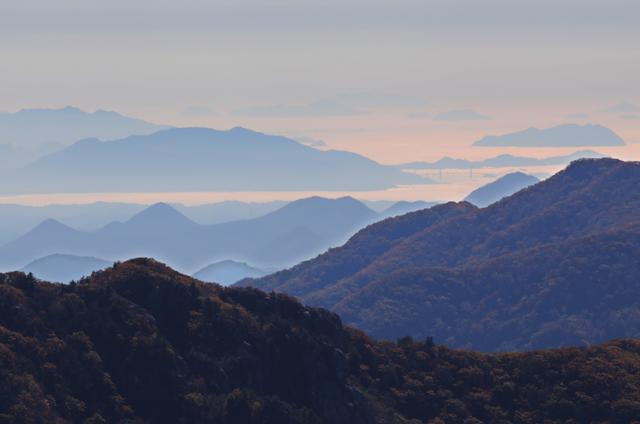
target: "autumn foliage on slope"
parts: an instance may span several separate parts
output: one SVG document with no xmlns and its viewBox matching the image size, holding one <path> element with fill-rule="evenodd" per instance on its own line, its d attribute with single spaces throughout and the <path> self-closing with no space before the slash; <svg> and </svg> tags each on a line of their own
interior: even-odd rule
<svg viewBox="0 0 640 424">
<path fill-rule="evenodd" d="M 640 163 L 600 159 L 577 161 L 551 178 L 483 209 L 476 208 L 466 203 L 451 203 L 379 222 L 362 230 L 342 246 L 288 270 L 258 279 L 241 282 L 258 288 L 292 294 L 307 304 L 324 307 L 338 313 L 344 320 L 377 338 L 394 338 L 410 335 L 420 338 L 430 335 L 449 346 L 491 351 L 517 350 L 599 343 L 617 337 L 640 337 L 638 329 L 640 277 Z"/>
<path fill-rule="evenodd" d="M 640 343 L 622 340 L 601 346 L 515 354 L 487 355 L 452 350 L 434 345 L 430 338 L 418 342 L 406 337 L 395 343 L 373 341 L 361 332 L 343 327 L 338 316 L 321 309 L 305 307 L 285 295 L 267 294 L 254 289 L 226 288 L 193 280 L 151 260 L 139 259 L 119 264 L 70 286 L 41 282 L 21 273 L 0 274 L 0 422 L 93 423 L 115 422 L 316 423 L 501 422 L 522 423 L 584 421 L 628 422 L 640 413 Z"/>
</svg>

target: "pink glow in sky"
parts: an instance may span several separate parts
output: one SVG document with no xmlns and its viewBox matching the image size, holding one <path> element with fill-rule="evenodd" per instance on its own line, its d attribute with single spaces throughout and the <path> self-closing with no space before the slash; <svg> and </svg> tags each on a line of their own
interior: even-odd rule
<svg viewBox="0 0 640 424">
<path fill-rule="evenodd" d="M 476 159 L 507 153 L 539 157 L 568 153 L 577 149 L 491 149 L 470 147 L 473 142 L 487 135 L 518 131 L 532 126 L 543 128 L 565 123 L 594 123 L 610 127 L 629 144 L 624 148 L 592 149 L 624 159 L 640 159 L 640 25 L 640 2 L 624 0 L 541 0 L 535 1 L 479 0 L 327 0 L 322 2 L 242 0 L 234 1 L 113 0 L 108 2 L 68 0 L 11 0 L 0 3 L 0 50 L 3 56 L 0 71 L 0 111 L 15 111 L 22 108 L 76 106 L 86 110 L 106 109 L 158 123 L 179 126 L 203 126 L 221 129 L 242 126 L 263 132 L 323 140 L 329 148 L 355 151 L 387 164 L 415 161 L 433 161 L 445 156 Z M 413 191 L 408 198 L 458 198 L 471 184 L 461 182 L 447 194 L 432 186 L 428 191 Z M 467 119 L 447 120 L 452 111 L 466 111 Z M 201 194 L 184 201 L 199 202 L 210 197 Z M 611 111 L 612 106 L 624 103 L 628 110 Z M 399 190 L 383 196 L 399 196 Z"/>
</svg>

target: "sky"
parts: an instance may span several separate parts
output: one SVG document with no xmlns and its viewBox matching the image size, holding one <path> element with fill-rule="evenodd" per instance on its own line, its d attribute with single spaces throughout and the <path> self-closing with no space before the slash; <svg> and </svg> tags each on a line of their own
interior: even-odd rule
<svg viewBox="0 0 640 424">
<path fill-rule="evenodd" d="M 12 112 L 24 108 L 74 106 L 87 110 L 108 109 L 163 124 L 225 128 L 242 126 L 266 132 L 323 140 L 329 147 L 357 151 L 383 163 L 436 159 L 445 154 L 467 158 L 488 157 L 496 152 L 469 146 L 482 136 L 569 122 L 604 124 L 619 134 L 632 146 L 615 154 L 640 159 L 640 2 L 633 0 L 521 0 L 352 0 L 348 1 L 266 0 L 136 0 L 5 0 L 0 3 L 0 111 Z M 533 151 L 525 153 L 549 157 L 549 151 Z"/>
</svg>

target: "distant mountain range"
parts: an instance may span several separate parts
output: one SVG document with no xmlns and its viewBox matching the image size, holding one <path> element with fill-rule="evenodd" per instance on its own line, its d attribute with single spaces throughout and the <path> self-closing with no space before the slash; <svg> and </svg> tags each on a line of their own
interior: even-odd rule
<svg viewBox="0 0 640 424">
<path fill-rule="evenodd" d="M 333 200 L 318 198 L 309 198 L 289 203 L 281 201 L 261 203 L 225 202 L 193 206 L 158 204 L 151 206 L 121 203 L 97 203 L 82 205 L 54 205 L 39 207 L 0 204 L 0 268 L 5 269 L 18 269 L 26 263 L 48 257 L 45 263 L 49 268 L 46 279 L 55 280 L 60 276 L 73 275 L 67 281 L 90 270 L 82 260 L 62 262 L 58 267 L 64 270 L 59 273 L 55 272 L 57 262 L 73 257 L 87 255 L 120 260 L 139 255 L 156 256 L 182 269 L 193 271 L 199 267 L 211 266 L 211 272 L 196 274 L 203 280 L 229 284 L 246 277 L 257 277 L 256 268 L 231 260 L 237 259 L 259 264 L 262 269 L 279 269 L 323 252 L 327 248 L 338 245 L 364 226 L 380 220 L 431 207 L 437 203 L 421 201 L 377 202 L 382 206 L 391 205 L 376 213 L 360 202 L 349 198 Z M 215 270 L 234 268 L 234 281 L 227 277 L 215 279 Z M 517 187 L 504 187 L 499 195 L 511 195 Z M 260 250 L 265 244 L 270 248 Z"/>
<path fill-rule="evenodd" d="M 48 151 L 70 145 L 79 140 L 91 137 L 106 139 L 113 139 L 125 137 L 134 134 L 149 134 L 168 127 L 150 123 L 142 120 L 128 117 L 111 111 L 100 110 L 90 113 L 71 106 L 58 109 L 24 109 L 14 113 L 0 113 L 0 142 L 12 145 L 18 148 L 44 148 Z"/>
<path fill-rule="evenodd" d="M 398 201 L 387 208 L 381 212 L 381 218 L 385 218 L 402 215 L 407 213 L 429 208 L 437 204 L 437 202 L 417 201 Z"/>
<path fill-rule="evenodd" d="M 471 161 L 463 159 L 456 159 L 448 157 L 444 157 L 436 162 L 414 162 L 397 165 L 398 168 L 405 169 L 470 169 L 490 167 L 491 168 L 514 167 L 548 166 L 559 165 L 566 165 L 575 160 L 585 158 L 601 158 L 606 156 L 590 150 L 583 150 L 567 155 L 555 156 L 541 159 L 529 157 L 516 156 L 509 154 L 504 154 L 483 160 L 477 161 Z"/>
<path fill-rule="evenodd" d="M 203 281 L 217 283 L 224 285 L 230 285 L 239 281 L 245 278 L 254 278 L 261 277 L 269 273 L 267 271 L 255 268 L 247 264 L 230 260 L 225 260 L 208 265 L 193 275 L 193 277 Z"/>
<path fill-rule="evenodd" d="M 394 167 L 382 165 L 357 154 L 344 151 L 320 151 L 284 137 L 267 135 L 241 128 L 222 131 L 203 128 L 174 128 L 143 136 L 133 136 L 113 141 L 101 141 L 94 138 L 84 140 L 15 171 L 5 174 L 0 183 L 0 192 L 7 193 L 132 192 L 189 191 L 369 190 L 390 188 L 402 184 L 429 183 L 428 179 L 404 172 Z"/>
<path fill-rule="evenodd" d="M 625 141 L 621 138 L 610 129 L 600 125 L 587 124 L 583 125 L 571 124 L 564 124 L 553 127 L 544 129 L 530 128 L 522 131 L 496 136 L 493 135 L 487 136 L 473 143 L 474 146 L 485 146 L 540 147 L 566 147 L 589 146 L 620 146 L 625 145 Z"/>
<path fill-rule="evenodd" d="M 22 270 L 26 273 L 32 273 L 36 278 L 48 281 L 67 283 L 73 280 L 77 280 L 82 277 L 91 275 L 91 273 L 112 266 L 113 262 L 103 260 L 98 258 L 72 255 L 53 254 L 36 260 L 25 266 Z"/>
<path fill-rule="evenodd" d="M 430 336 L 451 346 L 496 351 L 594 343 L 618 337 L 640 337 L 640 307 L 636 301 L 640 292 L 640 182 L 640 164 L 609 159 L 575 161 L 564 171 L 481 210 L 466 202 L 445 204 L 379 222 L 360 231 L 344 245 L 294 267 L 259 279 L 240 282 L 269 291 L 274 290 L 289 293 L 312 305 L 327 307 L 340 314 L 345 321 L 381 338 L 396 338 L 407 334 L 420 338 Z"/>
<path fill-rule="evenodd" d="M 475 190 L 466 197 L 464 200 L 479 207 L 485 207 L 498 201 L 529 186 L 539 183 L 539 179 L 534 176 L 519 172 L 513 172 L 505 175 L 494 181 Z"/>
<path fill-rule="evenodd" d="M 47 219 L 25 234 L 0 248 L 0 269 L 18 269 L 28 262 L 52 254 L 69 254 L 121 260 L 142 255 L 157 257 L 180 269 L 192 272 L 214 262 L 229 259 L 248 262 L 260 267 L 277 268 L 289 266 L 318 254 L 332 246 L 340 244 L 362 227 L 377 220 L 381 216 L 353 198 L 328 199 L 313 197 L 292 202 L 277 210 L 257 218 L 210 225 L 201 225 L 191 220 L 169 205 L 157 204 L 145 209 L 124 222 L 112 222 L 99 229 L 91 231 L 78 230 L 51 219 Z"/>
<path fill-rule="evenodd" d="M 0 204 L 0 245 L 11 241 L 27 232 L 46 219 L 54 219 L 74 228 L 88 231 L 97 229 L 113 221 L 125 221 L 148 206 L 138 204 L 120 203 L 97 202 L 89 204 L 73 204 L 38 206 L 32 206 L 12 204 Z"/>
<path fill-rule="evenodd" d="M 149 206 L 142 204 L 98 202 L 86 204 L 58 204 L 43 206 L 30 206 L 11 204 L 0 204 L 0 246 L 22 235 L 46 219 L 53 219 L 73 228 L 85 231 L 91 231 L 96 230 L 113 221 L 126 221 Z M 251 202 L 226 201 L 222 202 L 192 206 L 177 204 L 171 205 L 194 222 L 205 225 L 256 218 L 276 210 L 289 203 L 284 201 L 276 201 L 259 203 Z"/>
<path fill-rule="evenodd" d="M 187 206 L 180 204 L 172 204 L 172 206 L 195 222 L 205 225 L 222 223 L 257 218 L 281 208 L 290 202 L 275 200 L 277 201 L 257 202 L 229 201 L 225 201 L 194 206 Z"/>
<path fill-rule="evenodd" d="M 124 116 L 114 112 L 101 110 L 91 113 L 86 112 L 74 107 L 66 107 L 58 109 L 24 109 L 14 113 L 8 113 L 0 112 L 0 167 L 3 173 L 24 166 L 42 156 L 56 151 L 88 137 L 96 137 L 104 139 L 122 138 L 134 134 L 149 134 L 167 127 Z"/>
</svg>

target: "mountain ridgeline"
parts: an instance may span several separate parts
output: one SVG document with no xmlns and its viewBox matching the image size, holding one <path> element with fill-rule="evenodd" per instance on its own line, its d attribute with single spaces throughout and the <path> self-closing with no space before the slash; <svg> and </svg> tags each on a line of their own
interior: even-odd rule
<svg viewBox="0 0 640 424">
<path fill-rule="evenodd" d="M 259 279 L 240 282 L 263 289 L 289 293 L 309 304 L 328 308 L 338 313 L 348 323 L 366 331 L 377 338 L 394 338 L 409 335 L 419 338 L 429 336 L 450 346 L 489 351 L 520 350 L 581 344 L 592 344 L 618 337 L 639 337 L 640 251 L 640 164 L 609 159 L 588 159 L 574 162 L 563 171 L 546 180 L 482 209 L 465 202 L 445 204 L 379 222 L 360 231 L 344 245 L 294 267 Z"/>
<path fill-rule="evenodd" d="M 245 278 L 256 278 L 268 274 L 268 272 L 251 266 L 245 263 L 242 263 L 231 260 L 226 260 L 214 263 L 207 266 L 195 273 L 193 277 L 203 281 L 212 282 L 224 285 L 230 285 L 239 281 Z"/>
<path fill-rule="evenodd" d="M 491 168 L 520 167 L 567 165 L 571 162 L 579 159 L 590 158 L 601 158 L 606 156 L 592 150 L 581 150 L 567 155 L 554 156 L 543 158 L 537 158 L 504 154 L 482 160 L 475 161 L 448 157 L 444 157 L 437 161 L 433 162 L 414 162 L 401 164 L 396 166 L 402 169 L 469 169 L 490 167 Z"/>
<path fill-rule="evenodd" d="M 289 203 L 278 209 L 257 218 L 209 225 L 202 225 L 193 221 L 168 204 L 161 203 L 150 206 L 123 222 L 112 222 L 94 231 L 80 231 L 51 219 L 46 220 L 22 236 L 0 247 L 0 269 L 9 270 L 21 269 L 25 264 L 48 255 L 59 254 L 82 256 L 92 256 L 112 261 L 141 256 L 155 257 L 183 271 L 192 273 L 214 262 L 230 259 L 241 261 L 263 268 L 280 269 L 318 255 L 331 246 L 340 245 L 359 229 L 377 220 L 381 216 L 351 197 L 332 199 L 311 197 Z"/>
<path fill-rule="evenodd" d="M 48 281 L 65 283 L 73 280 L 77 280 L 85 276 L 91 275 L 92 272 L 107 268 L 114 263 L 97 258 L 72 255 L 53 254 L 33 261 L 25 266 L 22 271 L 33 274 L 38 278 Z"/>
<path fill-rule="evenodd" d="M 269 423 L 288 424 L 336 423 L 347 424 L 466 423 L 499 422 L 538 423 L 597 422 L 627 423 L 640 416 L 640 343 L 622 340 L 594 347 L 492 355 L 453 350 L 435 345 L 430 338 L 416 341 L 406 337 L 394 342 L 375 342 L 359 331 L 343 326 L 339 317 L 327 311 L 304 306 L 284 294 L 267 294 L 251 288 L 227 288 L 191 279 L 147 258 L 118 264 L 71 285 L 45 283 L 19 272 L 0 275 L 0 421 L 13 423 L 120 422 L 253 424 Z"/>
<path fill-rule="evenodd" d="M 534 176 L 518 172 L 514 172 L 505 175 L 494 181 L 475 190 L 466 197 L 464 200 L 479 207 L 485 207 L 498 201 L 522 189 L 539 182 L 539 179 Z"/>
<path fill-rule="evenodd" d="M 516 147 L 568 147 L 591 146 L 622 146 L 626 144 L 623 139 L 610 129 L 601 125 L 588 124 L 584 125 L 570 124 L 562 124 L 554 127 L 542 129 L 534 128 L 529 128 L 522 131 L 496 136 L 492 135 L 484 137 L 473 144 L 474 146 L 487 147 L 509 146 Z"/>
<path fill-rule="evenodd" d="M 60 109 L 25 109 L 12 113 L 0 112 L 0 168 L 3 172 L 17 169 L 45 155 L 66 147 L 82 139 L 89 137 L 99 137 L 105 139 L 111 139 L 124 137 L 134 134 L 149 134 L 167 128 L 166 126 L 157 125 L 110 111 L 98 110 L 92 113 L 86 112 L 77 108 L 68 106 Z"/>
<path fill-rule="evenodd" d="M 96 230 L 114 221 L 126 221 L 149 206 L 142 204 L 106 202 L 96 202 L 85 204 L 56 204 L 40 206 L 32 206 L 12 204 L 0 204 L 0 245 L 4 244 L 21 236 L 46 219 L 54 219 L 73 228 L 88 231 Z M 257 218 L 285 206 L 289 202 L 275 201 L 258 203 L 254 202 L 225 201 L 198 205 L 188 206 L 180 204 L 171 205 L 194 222 L 205 225 Z"/>
<path fill-rule="evenodd" d="M 161 186 L 163 191 L 261 191 L 362 190 L 385 189 L 402 184 L 429 184 L 429 179 L 404 172 L 392 166 L 386 166 L 354 153 L 334 150 L 323 151 L 312 148 L 285 137 L 268 135 L 237 127 L 227 131 L 221 131 L 205 128 L 173 128 L 142 136 L 137 135 L 107 142 L 94 138 L 83 140 L 5 175 L 0 184 L 0 191 L 4 193 L 21 193 L 132 192 L 157 192 Z"/>
<path fill-rule="evenodd" d="M 86 112 L 75 107 L 68 106 L 60 109 L 25 109 L 12 113 L 0 113 L 0 134 L 2 134 L 2 143 L 7 143 L 22 148 L 34 149 L 43 148 L 45 151 L 52 148 L 68 146 L 79 140 L 91 137 L 110 139 L 125 137 L 134 134 L 149 134 L 168 127 L 150 123 L 139 119 L 128 117 L 112 111 L 98 110 L 92 113 Z"/>
</svg>

